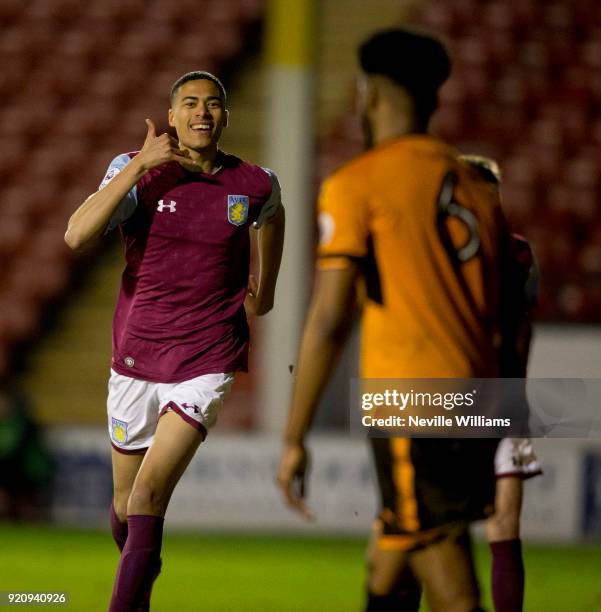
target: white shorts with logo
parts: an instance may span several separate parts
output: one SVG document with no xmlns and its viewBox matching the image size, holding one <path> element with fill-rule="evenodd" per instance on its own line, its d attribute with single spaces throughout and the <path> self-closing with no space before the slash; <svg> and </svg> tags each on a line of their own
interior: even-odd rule
<svg viewBox="0 0 601 612">
<path fill-rule="evenodd" d="M 498 445 L 495 457 L 495 473 L 498 478 L 511 476 L 526 479 L 537 475 L 542 474 L 542 469 L 537 457 L 533 450 L 532 441 L 528 438 L 503 438 Z"/>
<path fill-rule="evenodd" d="M 107 403 L 109 435 L 113 447 L 118 451 L 128 454 L 144 453 L 152 442 L 159 418 L 168 411 L 174 411 L 185 421 L 202 433 L 206 437 L 208 429 L 215 424 L 219 410 L 232 385 L 234 378 L 234 373 L 207 374 L 179 383 L 155 383 L 124 376 L 111 369 L 111 373 L 108 385 L 108 398 Z"/>
</svg>

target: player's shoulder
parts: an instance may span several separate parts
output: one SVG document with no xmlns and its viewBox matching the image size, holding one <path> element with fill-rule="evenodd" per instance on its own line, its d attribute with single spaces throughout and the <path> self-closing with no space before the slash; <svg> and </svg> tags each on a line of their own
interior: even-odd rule
<svg viewBox="0 0 601 612">
<path fill-rule="evenodd" d="M 138 154 L 138 150 L 134 152 L 120 153 L 113 157 L 104 176 L 104 177 L 100 184 L 99 189 L 103 188 L 112 178 L 121 172 L 126 165 L 130 162 L 133 157 Z"/>
<path fill-rule="evenodd" d="M 323 181 L 322 186 L 322 191 L 327 191 L 331 189 L 340 189 L 356 191 L 360 190 L 365 185 L 366 173 L 368 173 L 372 165 L 372 161 L 371 150 L 344 162 L 330 173 Z"/>
<path fill-rule="evenodd" d="M 447 145 L 436 138 L 429 135 L 407 135 L 380 144 L 366 151 L 343 163 L 330 174 L 324 181 L 325 187 L 333 185 L 361 190 L 368 184 L 370 178 L 379 177 L 382 172 L 387 172 L 391 162 L 400 171 L 409 167 L 411 163 L 427 154 L 447 152 Z"/>
<path fill-rule="evenodd" d="M 233 180 L 240 181 L 248 185 L 254 192 L 263 193 L 268 196 L 276 185 L 279 189 L 279 183 L 276 175 L 274 171 L 260 166 L 229 153 L 222 153 L 222 165 L 225 169 L 230 171 Z"/>
</svg>

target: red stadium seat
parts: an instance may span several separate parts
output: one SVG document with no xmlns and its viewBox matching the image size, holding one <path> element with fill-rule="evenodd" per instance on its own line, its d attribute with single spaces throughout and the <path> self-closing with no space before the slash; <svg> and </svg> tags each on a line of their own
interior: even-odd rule
<svg viewBox="0 0 601 612">
<path fill-rule="evenodd" d="M 129 32 L 120 40 L 115 53 L 128 62 L 137 62 L 139 69 L 153 66 L 159 61 L 162 56 L 172 52 L 172 48 L 174 41 L 171 31 L 161 27 L 155 27 L 151 29 L 147 28 L 140 31 L 133 30 Z"/>
<path fill-rule="evenodd" d="M 525 156 L 515 156 L 507 159 L 503 165 L 503 184 L 522 187 L 529 189 L 535 189 L 539 179 L 536 167 L 530 158 Z"/>
<path fill-rule="evenodd" d="M 48 21 L 56 20 L 63 21 L 74 19 L 79 15 L 82 9 L 81 3 L 76 0 L 53 0 L 53 2 L 48 2 L 45 0 L 31 0 L 28 4 L 26 14 L 28 18 L 41 19 Z"/>
<path fill-rule="evenodd" d="M 0 4 L 0 23 L 4 28 L 16 21 L 21 17 L 25 7 L 25 3 L 20 0 L 3 0 Z"/>
<path fill-rule="evenodd" d="M 571 193 L 571 197 L 573 204 L 572 212 L 575 217 L 580 223 L 580 227 L 584 229 L 588 229 L 599 213 L 599 194 L 598 189 L 592 189 L 587 187 L 583 188 L 575 188 L 570 185 Z"/>
<path fill-rule="evenodd" d="M 117 109 L 127 98 L 136 94 L 142 85 L 143 75 L 135 72 L 122 72 L 116 65 L 95 71 L 90 76 L 83 89 L 83 94 L 89 99 L 97 100 L 103 104 L 111 101 Z"/>
<path fill-rule="evenodd" d="M 431 128 L 432 132 L 442 138 L 452 141 L 456 141 L 465 131 L 465 120 L 463 106 L 459 105 L 454 106 L 447 104 L 436 111 L 432 119 Z"/>
<path fill-rule="evenodd" d="M 94 30 L 80 29 L 68 31 L 59 39 L 55 49 L 56 56 L 63 59 L 68 62 L 74 61 L 86 65 L 91 65 L 97 58 L 109 49 L 105 50 L 106 42 L 110 42 L 115 33 L 113 29 L 105 27 L 103 28 L 96 26 Z"/>
<path fill-rule="evenodd" d="M 535 208 L 537 200 L 537 193 L 532 187 L 506 182 L 502 186 L 503 207 L 512 227 L 522 228 L 527 220 L 531 218 L 533 209 Z"/>
<path fill-rule="evenodd" d="M 578 157 L 571 160 L 566 163 L 565 178 L 568 183 L 574 187 L 585 189 L 596 189 L 601 187 L 601 160 L 597 157 Z"/>
<path fill-rule="evenodd" d="M 583 64 L 597 70 L 601 70 L 601 36 L 589 39 L 584 42 L 581 47 L 581 60 Z"/>
<path fill-rule="evenodd" d="M 534 71 L 549 71 L 551 64 L 551 54 L 547 45 L 542 41 L 535 39 L 530 39 L 521 46 L 519 52 L 519 58 L 520 62 L 526 69 Z"/>
<path fill-rule="evenodd" d="M 512 37 L 512 30 L 516 28 L 517 22 L 517 18 L 512 5 L 505 2 L 497 1 L 486 4 L 482 8 L 484 22 L 492 31 L 503 31 L 505 36 Z"/>
<path fill-rule="evenodd" d="M 538 144 L 548 147 L 553 147 L 559 149 L 564 145 L 565 139 L 565 130 L 561 118 L 549 112 L 549 116 L 541 118 L 532 123 L 530 131 L 532 142 Z"/>
<path fill-rule="evenodd" d="M 0 136 L 0 178 L 3 184 L 5 185 L 14 179 L 14 174 L 26 161 L 28 153 L 25 143 L 10 136 Z"/>
<path fill-rule="evenodd" d="M 32 181 L 30 174 L 24 174 L 21 178 L 20 182 L 16 183 L 14 187 L 7 189 L 3 192 L 5 197 L 15 202 L 15 206 L 19 206 L 22 210 L 22 214 L 28 216 L 30 223 L 40 223 L 46 214 L 51 214 L 55 206 L 54 201 L 58 188 L 58 180 L 53 177 L 47 182 Z"/>
<path fill-rule="evenodd" d="M 59 258 L 50 258 L 41 254 L 32 253 L 28 250 L 15 260 L 9 271 L 6 284 L 10 291 L 27 299 L 39 303 L 58 293 L 64 289 L 67 279 L 67 272 L 63 261 Z"/>
<path fill-rule="evenodd" d="M 38 212 L 38 202 L 31 190 L 31 180 L 27 179 L 30 184 L 14 183 L 9 186 L 5 186 L 0 193 L 2 204 L 0 208 L 0 217 L 3 223 L 10 221 L 12 219 L 19 219 L 29 224 L 32 219 L 35 219 Z"/>
<path fill-rule="evenodd" d="M 470 100 L 470 104 L 476 104 L 480 102 L 485 102 L 491 99 L 494 94 L 494 89 L 492 86 L 492 79 L 486 68 L 480 67 L 478 68 L 471 68 L 462 73 L 461 77 Z"/>
<path fill-rule="evenodd" d="M 130 23 L 135 24 L 140 15 L 143 15 L 146 7 L 144 0 L 119 0 L 117 1 L 99 1 L 88 4 L 86 10 L 87 16 L 98 19 L 104 19 L 109 20 L 116 24 L 120 23 L 125 24 Z"/>
<path fill-rule="evenodd" d="M 3 106 L 9 105 L 22 91 L 25 85 L 23 75 L 28 73 L 30 69 L 30 65 L 26 58 L 19 56 L 10 61 L 2 59 L 3 65 L 0 74 L 0 96 L 2 96 Z"/>
<path fill-rule="evenodd" d="M 458 104 L 457 105 L 466 104 L 468 96 L 465 86 L 460 78 L 450 78 L 442 87 L 439 92 L 439 102 L 441 106 Z"/>
<path fill-rule="evenodd" d="M 588 274 L 599 276 L 601 276 L 601 236 L 599 236 L 599 240 L 585 245 L 581 250 L 578 256 L 578 262 L 582 269 Z"/>
<path fill-rule="evenodd" d="M 258 21 L 263 11 L 264 0 L 238 0 L 238 4 L 240 9 L 240 12 L 245 21 L 250 22 Z"/>
<path fill-rule="evenodd" d="M 452 4 L 454 16 L 457 23 L 456 28 L 465 29 L 466 27 L 478 22 L 481 14 L 481 7 L 479 3 L 474 0 L 453 0 Z M 436 5 L 440 6 L 441 2 L 437 2 Z"/>
<path fill-rule="evenodd" d="M 547 74 L 542 72 L 530 72 L 524 71 L 518 66 L 516 70 L 526 87 L 527 97 L 524 110 L 532 117 L 537 115 L 541 105 L 551 99 L 555 91 L 553 82 Z"/>
<path fill-rule="evenodd" d="M 428 4 L 421 14 L 421 21 L 428 27 L 435 31 L 450 34 L 454 33 L 457 29 L 458 21 L 452 7 L 448 3 L 442 4 Z"/>
<path fill-rule="evenodd" d="M 456 45 L 456 52 L 457 60 L 468 69 L 486 69 L 489 65 L 491 58 L 490 50 L 485 40 L 479 37 L 471 36 L 459 40 Z"/>
<path fill-rule="evenodd" d="M 1 332 L 5 343 L 14 343 L 25 339 L 33 334 L 37 328 L 39 307 L 37 301 L 11 288 L 9 292 L 3 293 L 0 297 L 0 307 L 2 328 Z"/>
<path fill-rule="evenodd" d="M 7 216 L 3 214 L 0 226 L 0 257 L 4 263 L 9 260 L 23 245 L 26 239 L 27 221 L 23 216 L 19 217 L 15 216 Z"/>
<path fill-rule="evenodd" d="M 86 80 L 89 75 L 89 69 L 83 61 L 76 57 L 67 58 L 52 55 L 45 58 L 36 68 L 35 77 L 39 74 L 45 75 L 48 81 L 45 86 L 49 88 L 49 93 L 59 96 L 64 101 L 69 101 L 80 94 L 82 90 L 82 85 Z M 32 80 L 29 88 L 34 91 L 36 83 Z M 42 83 L 45 80 L 43 76 Z"/>
<path fill-rule="evenodd" d="M 594 114 L 594 108 L 593 95 L 591 90 L 589 78 L 591 72 L 596 72 L 598 69 L 592 69 L 579 65 L 567 66 L 563 71 L 563 81 L 560 96 L 564 104 L 585 112 L 589 112 L 589 108 Z"/>
<path fill-rule="evenodd" d="M 102 138 L 105 134 L 113 129 L 118 115 L 118 111 L 111 102 L 102 101 L 98 100 L 94 101 L 90 100 L 88 105 L 84 104 L 65 109 L 57 118 L 55 125 L 55 131 L 56 135 L 66 136 L 76 139 L 91 139 Z"/>
<path fill-rule="evenodd" d="M 522 74 L 518 71 L 509 71 L 497 81 L 495 89 L 495 97 L 501 105 L 512 107 L 518 107 L 525 109 L 529 101 L 529 93 L 527 83 Z"/>
<path fill-rule="evenodd" d="M 486 30 L 486 40 L 491 56 L 492 61 L 498 66 L 512 66 L 517 59 L 518 55 L 518 49 L 513 38 L 509 37 L 506 32 L 496 30 Z"/>
<path fill-rule="evenodd" d="M 556 1 L 544 7 L 542 14 L 542 22 L 546 28 L 556 35 L 561 33 L 564 36 L 568 36 L 575 26 L 575 15 L 569 3 Z"/>
</svg>

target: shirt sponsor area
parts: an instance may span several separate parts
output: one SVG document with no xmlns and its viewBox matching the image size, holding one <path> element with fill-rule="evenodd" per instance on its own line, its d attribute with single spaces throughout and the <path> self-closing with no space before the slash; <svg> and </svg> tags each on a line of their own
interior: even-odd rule
<svg viewBox="0 0 601 612">
<path fill-rule="evenodd" d="M 274 482 L 281 445 L 280 437 L 271 435 L 224 435 L 212 431 L 199 450 L 175 491 L 166 516 L 166 528 L 207 530 L 218 529 L 315 533 L 339 533 L 367 535 L 378 507 L 371 461 L 365 440 L 343 436 L 313 436 L 309 443 L 313 461 L 308 487 L 308 504 L 316 513 L 317 521 L 308 524 L 284 506 Z M 601 509 L 598 485 L 598 470 L 601 463 L 601 440 L 555 439 L 534 441 L 534 447 L 545 473 L 524 483 L 523 539 L 569 541 L 585 536 L 600 539 Z M 98 528 L 106 525 L 112 494 L 110 454 L 106 428 L 56 427 L 49 431 L 48 440 L 52 454 L 58 461 L 52 504 L 52 516 L 56 522 Z M 585 468 L 595 456 L 595 469 Z"/>
<path fill-rule="evenodd" d="M 601 379 L 539 379 L 495 378 L 465 379 L 445 378 L 441 379 L 353 379 L 351 383 L 351 409 L 349 421 L 351 432 L 372 437 L 500 437 L 576 437 L 601 438 L 601 421 L 598 411 L 601 401 Z"/>
</svg>

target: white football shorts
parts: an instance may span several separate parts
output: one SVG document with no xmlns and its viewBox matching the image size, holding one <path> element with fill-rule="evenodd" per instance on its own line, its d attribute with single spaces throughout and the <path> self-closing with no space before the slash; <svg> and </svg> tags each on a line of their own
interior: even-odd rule
<svg viewBox="0 0 601 612">
<path fill-rule="evenodd" d="M 532 442 L 530 438 L 504 438 L 500 440 L 495 457 L 495 473 L 498 478 L 511 476 L 526 479 L 537 475 L 542 474 L 542 469 L 537 457 L 533 449 Z"/>
<path fill-rule="evenodd" d="M 128 454 L 144 453 L 152 442 L 159 418 L 168 411 L 176 412 L 182 419 L 202 433 L 205 438 L 208 430 L 217 420 L 218 412 L 234 381 L 234 373 L 207 374 L 179 383 L 155 383 L 124 376 L 111 369 L 111 373 L 108 385 L 108 397 L 107 404 L 109 436 L 113 447 L 118 451 Z"/>
</svg>

